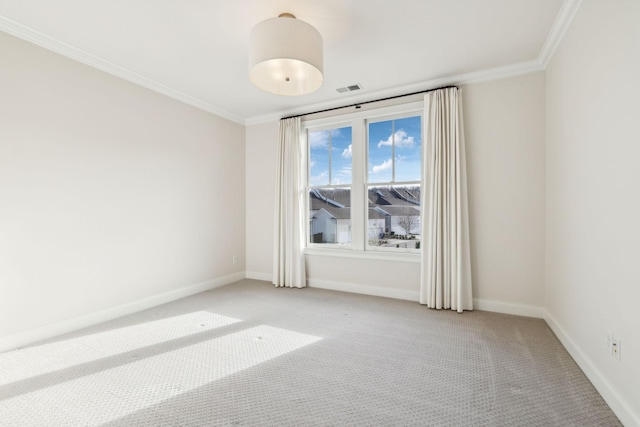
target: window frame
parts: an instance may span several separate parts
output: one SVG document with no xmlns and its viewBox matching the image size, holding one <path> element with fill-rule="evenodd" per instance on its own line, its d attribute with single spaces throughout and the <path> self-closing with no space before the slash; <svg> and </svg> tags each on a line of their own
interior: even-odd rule
<svg viewBox="0 0 640 427">
<path fill-rule="evenodd" d="M 333 256 L 373 259 L 395 260 L 413 262 L 419 262 L 420 250 L 404 248 L 382 248 L 368 245 L 368 188 L 370 184 L 368 180 L 368 123 L 399 119 L 416 116 L 421 116 L 421 161 L 424 161 L 425 140 L 424 135 L 424 109 L 422 101 L 377 108 L 369 108 L 349 113 L 318 118 L 302 118 L 301 131 L 306 152 L 304 196 L 305 254 L 317 254 Z M 350 185 L 311 186 L 309 181 L 310 177 L 310 151 L 308 135 L 310 131 L 334 129 L 351 126 L 352 138 L 352 173 Z M 349 245 L 318 243 L 311 242 L 310 231 L 310 217 L 309 194 L 310 188 L 351 187 L 351 241 Z M 425 180 L 422 175 L 424 168 L 421 162 L 421 181 L 411 183 L 420 184 Z M 421 201 L 425 200 L 425 192 L 422 188 Z M 403 181 L 402 185 L 408 183 Z"/>
<path fill-rule="evenodd" d="M 365 159 L 367 162 L 367 173 L 365 181 L 365 196 L 368 202 L 368 193 L 370 187 L 388 187 L 417 185 L 422 187 L 423 177 L 424 168 L 422 163 L 424 160 L 424 116 L 422 108 L 420 111 L 408 111 L 374 118 L 365 119 L 366 132 L 365 137 L 365 144 L 366 150 Z M 369 170 L 368 166 L 370 143 L 370 124 L 399 120 L 413 117 L 420 117 L 420 130 L 421 134 L 420 153 L 420 180 L 404 181 L 396 181 L 396 159 L 395 142 L 392 148 L 392 172 L 391 181 L 371 181 L 369 177 Z M 398 253 L 420 253 L 421 249 L 407 248 L 395 248 L 370 245 L 370 240 L 368 237 L 365 241 L 365 251 L 378 251 Z M 365 227 L 367 227 L 369 222 L 369 209 L 365 209 Z M 420 235 L 422 236 L 422 224 L 419 220 Z M 392 126 L 392 135 L 396 133 L 396 128 Z M 423 205 L 421 200 L 420 208 L 422 209 Z M 420 193 L 424 194 L 422 188 Z"/>
<path fill-rule="evenodd" d="M 350 184 L 331 184 L 331 178 L 329 178 L 329 184 L 325 185 L 310 185 L 311 171 L 311 150 L 309 144 L 309 133 L 311 132 L 337 129 L 350 127 L 352 132 L 352 145 L 353 143 L 353 130 L 352 123 L 348 121 L 335 121 L 328 124 L 322 124 L 318 126 L 303 126 L 302 132 L 304 136 L 304 145 L 306 152 L 306 161 L 305 170 L 306 168 L 304 191 L 305 205 L 305 247 L 309 247 L 330 248 L 334 249 L 339 248 L 351 248 L 353 244 L 353 224 L 350 222 L 351 236 L 349 244 L 329 243 L 315 243 L 311 241 L 309 211 L 310 213 L 309 198 L 311 188 L 319 189 L 335 189 L 349 187 L 353 192 L 353 158 L 352 161 L 352 175 Z M 331 153 L 329 153 L 329 177 L 331 177 L 332 164 L 331 163 Z"/>
</svg>

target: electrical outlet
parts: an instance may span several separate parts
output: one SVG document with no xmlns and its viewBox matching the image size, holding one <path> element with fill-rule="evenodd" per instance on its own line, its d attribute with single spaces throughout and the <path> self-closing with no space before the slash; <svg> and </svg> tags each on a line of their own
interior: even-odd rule
<svg viewBox="0 0 640 427">
<path fill-rule="evenodd" d="M 607 331 L 605 333 L 606 338 L 605 345 L 605 349 L 609 354 L 613 354 L 613 335 L 611 332 Z"/>
<path fill-rule="evenodd" d="M 232 262 L 233 264 L 237 264 L 238 262 L 238 258 L 237 256 L 233 256 L 232 258 Z"/>
<path fill-rule="evenodd" d="M 620 361 L 621 357 L 621 340 L 614 337 L 613 336 L 612 343 L 612 353 L 613 357 Z"/>
</svg>

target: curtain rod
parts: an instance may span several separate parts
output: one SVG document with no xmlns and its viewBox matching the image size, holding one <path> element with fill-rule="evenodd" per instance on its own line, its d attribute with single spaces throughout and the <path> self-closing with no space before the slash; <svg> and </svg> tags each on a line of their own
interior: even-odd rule
<svg viewBox="0 0 640 427">
<path fill-rule="evenodd" d="M 300 117 L 336 110 L 353 107 L 357 109 L 366 104 L 385 101 L 393 99 L 405 97 L 434 91 L 442 89 L 455 88 L 457 89 L 458 87 L 454 85 L 445 86 L 431 89 L 429 89 L 406 94 L 393 96 L 372 100 L 362 102 L 344 106 L 330 108 L 311 112 L 307 113 L 294 115 L 285 117 L 280 120 Z"/>
</svg>

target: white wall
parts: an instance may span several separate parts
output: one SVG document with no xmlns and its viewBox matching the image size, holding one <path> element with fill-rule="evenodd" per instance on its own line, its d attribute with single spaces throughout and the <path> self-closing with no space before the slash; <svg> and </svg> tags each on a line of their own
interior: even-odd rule
<svg viewBox="0 0 640 427">
<path fill-rule="evenodd" d="M 543 307 L 544 279 L 544 163 L 545 159 L 544 148 L 544 72 L 539 72 L 517 77 L 465 86 L 463 92 L 464 113 L 468 170 L 469 214 L 474 297 L 523 306 L 521 314 L 535 315 L 538 308 Z"/>
<path fill-rule="evenodd" d="M 481 299 L 479 308 L 541 316 L 543 299 L 544 245 L 544 74 L 540 72 L 493 82 L 465 86 L 463 93 L 467 142 L 471 223 L 474 290 L 475 297 Z M 248 126 L 246 143 L 247 195 L 247 276 L 270 280 L 272 269 L 272 229 L 276 150 L 278 123 Z M 310 285 L 417 300 L 419 287 L 419 262 L 371 260 L 314 255 L 307 255 L 307 266 Z"/>
<path fill-rule="evenodd" d="M 275 199 L 276 165 L 278 146 L 278 122 L 272 122 L 256 125 L 248 126 L 246 130 L 246 233 L 246 262 L 247 276 L 271 281 L 271 276 L 273 269 L 273 233 Z"/>
<path fill-rule="evenodd" d="M 0 276 L 0 349 L 66 329 L 46 328 L 69 319 L 75 319 L 145 299 L 158 303 L 158 296 L 176 295 L 243 277 L 245 244 L 244 153 L 244 127 L 217 117 L 0 32 Z M 237 253 L 241 262 L 233 266 L 230 258 Z M 43 332 L 29 335 L 34 328 Z"/>
<path fill-rule="evenodd" d="M 625 425 L 640 425 L 640 311 L 638 307 L 640 296 L 640 106 L 640 1 L 611 0 L 606 2 L 587 1 L 583 3 L 547 69 L 546 82 L 546 270 L 545 303 L 548 322 Z M 620 363 L 605 351 L 605 330 L 622 339 Z"/>
</svg>

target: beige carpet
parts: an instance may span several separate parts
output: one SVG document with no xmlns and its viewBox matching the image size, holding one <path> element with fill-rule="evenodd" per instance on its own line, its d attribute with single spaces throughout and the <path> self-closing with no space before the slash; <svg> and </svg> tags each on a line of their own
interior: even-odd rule
<svg viewBox="0 0 640 427">
<path fill-rule="evenodd" d="M 616 426 L 619 421 L 542 320 L 475 311 L 462 314 L 430 310 L 416 303 L 314 289 L 277 289 L 264 282 L 247 280 L 16 351 L 0 354 L 0 426 L 15 426 L 443 426 Z"/>
</svg>

